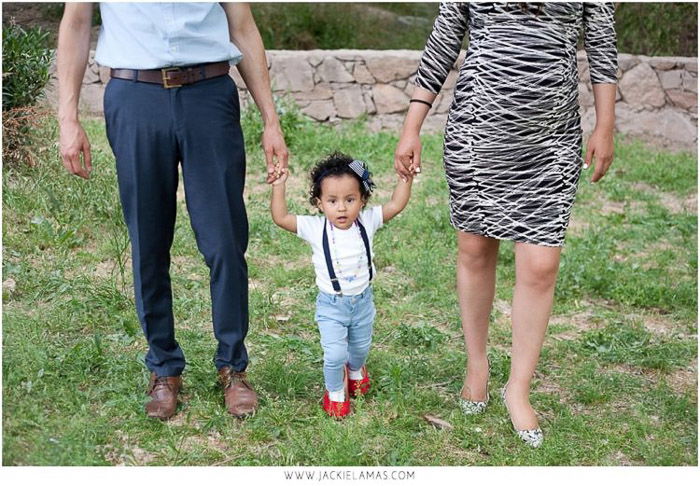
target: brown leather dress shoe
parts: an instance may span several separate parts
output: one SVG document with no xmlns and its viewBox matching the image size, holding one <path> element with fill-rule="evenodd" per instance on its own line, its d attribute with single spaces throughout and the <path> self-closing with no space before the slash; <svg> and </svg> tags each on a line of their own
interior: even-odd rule
<svg viewBox="0 0 700 486">
<path fill-rule="evenodd" d="M 147 393 L 153 399 L 145 405 L 146 412 L 149 417 L 167 420 L 175 414 L 177 403 L 177 396 L 182 384 L 182 380 L 180 376 L 157 376 L 152 372 Z"/>
<path fill-rule="evenodd" d="M 224 367 L 219 370 L 219 379 L 224 389 L 225 404 L 229 413 L 238 418 L 242 418 L 254 413 L 258 404 L 257 395 L 247 380 L 247 376 L 245 372 L 238 372 L 229 367 Z"/>
</svg>

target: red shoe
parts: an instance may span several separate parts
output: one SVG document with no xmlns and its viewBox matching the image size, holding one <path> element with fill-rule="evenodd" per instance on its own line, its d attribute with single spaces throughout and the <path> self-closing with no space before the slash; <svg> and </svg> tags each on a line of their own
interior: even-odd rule
<svg viewBox="0 0 700 486">
<path fill-rule="evenodd" d="M 350 414 L 351 410 L 350 400 L 350 396 L 348 388 L 348 376 L 347 369 L 344 367 L 344 381 L 345 401 L 339 402 L 331 401 L 329 397 L 329 392 L 326 390 L 323 397 L 322 407 L 330 417 L 332 417 L 340 419 Z"/>
<path fill-rule="evenodd" d="M 356 397 L 360 395 L 364 395 L 367 394 L 370 388 L 370 381 L 366 367 L 364 364 L 361 370 L 363 378 L 359 380 L 348 379 L 349 388 L 352 397 Z M 348 369 L 348 375 L 349 373 L 349 367 Z"/>
<path fill-rule="evenodd" d="M 323 408 L 329 416 L 340 419 L 350 414 L 351 410 L 350 401 L 349 397 L 346 393 L 346 400 L 343 402 L 335 402 L 330 400 L 328 391 L 325 391 L 323 398 Z"/>
</svg>

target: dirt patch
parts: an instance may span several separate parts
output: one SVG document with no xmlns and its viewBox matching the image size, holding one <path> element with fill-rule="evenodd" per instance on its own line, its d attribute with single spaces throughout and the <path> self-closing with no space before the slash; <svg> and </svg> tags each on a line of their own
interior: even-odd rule
<svg viewBox="0 0 700 486">
<path fill-rule="evenodd" d="M 698 378 L 697 357 L 689 366 L 677 370 L 669 374 L 666 379 L 670 387 L 677 393 L 681 393 L 688 390 L 695 390 L 697 394 Z"/>
<path fill-rule="evenodd" d="M 691 390 L 697 393 L 698 380 L 697 367 L 697 357 L 692 363 L 685 367 L 677 369 L 670 373 L 623 364 L 616 364 L 606 368 L 609 370 L 642 378 L 651 382 L 654 386 L 664 379 L 675 394 L 681 394 Z M 629 402 L 617 404 L 617 408 L 623 408 L 627 409 Z"/>
<path fill-rule="evenodd" d="M 677 321 L 660 314 L 640 314 L 627 316 L 633 319 L 641 321 L 647 331 L 659 335 L 667 336 L 690 337 L 685 331 L 685 326 L 679 325 Z"/>
<path fill-rule="evenodd" d="M 630 460 L 622 451 L 616 451 L 610 459 L 610 463 L 611 463 L 617 466 L 632 466 L 636 464 Z"/>
<path fill-rule="evenodd" d="M 96 447 L 105 460 L 116 466 L 143 465 L 148 465 L 155 459 L 156 455 L 140 448 L 129 444 L 129 437 L 123 431 L 117 431 L 116 434 L 118 445 L 114 444 L 108 444 Z"/>
<path fill-rule="evenodd" d="M 660 191 L 660 190 L 644 182 L 637 182 L 632 185 L 633 189 L 653 194 L 658 197 L 661 204 L 673 213 L 688 213 L 697 214 L 697 194 L 692 194 L 683 198 L 669 192 Z"/>
<path fill-rule="evenodd" d="M 203 448 L 209 450 L 214 450 L 222 452 L 227 451 L 231 448 L 222 438 L 219 432 L 215 431 L 211 431 L 206 435 L 199 433 L 185 438 L 181 445 L 181 449 L 185 451 L 194 449 L 199 451 Z"/>
</svg>

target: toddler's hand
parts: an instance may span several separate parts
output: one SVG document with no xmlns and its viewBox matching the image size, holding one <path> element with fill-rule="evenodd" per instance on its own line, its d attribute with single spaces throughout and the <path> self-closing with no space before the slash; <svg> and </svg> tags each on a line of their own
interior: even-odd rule
<svg viewBox="0 0 700 486">
<path fill-rule="evenodd" d="M 269 183 L 274 186 L 278 185 L 283 184 L 285 183 L 288 177 L 288 171 L 285 167 L 281 169 L 276 169 L 274 174 L 276 178 Z"/>
</svg>

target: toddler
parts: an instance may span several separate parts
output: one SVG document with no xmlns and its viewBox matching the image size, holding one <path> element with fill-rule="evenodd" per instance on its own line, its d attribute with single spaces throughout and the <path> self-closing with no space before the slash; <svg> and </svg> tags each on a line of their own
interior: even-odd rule
<svg viewBox="0 0 700 486">
<path fill-rule="evenodd" d="M 412 178 L 399 180 L 390 201 L 382 206 L 366 207 L 374 186 L 365 163 L 339 153 L 334 153 L 318 163 L 311 171 L 310 203 L 324 213 L 319 216 L 299 216 L 288 213 L 285 195 L 286 171 L 272 185 L 271 211 L 273 220 L 280 227 L 294 233 L 311 244 L 313 253 L 312 258 L 319 290 L 315 317 L 319 328 L 324 356 L 324 377 L 326 390 L 323 399 L 323 408 L 330 417 L 341 418 L 351 413 L 350 397 L 367 393 L 371 384 L 365 364 L 371 342 L 375 310 L 371 283 L 376 273 L 373 263 L 372 240 L 376 230 L 403 210 L 410 196 Z"/>
</svg>

